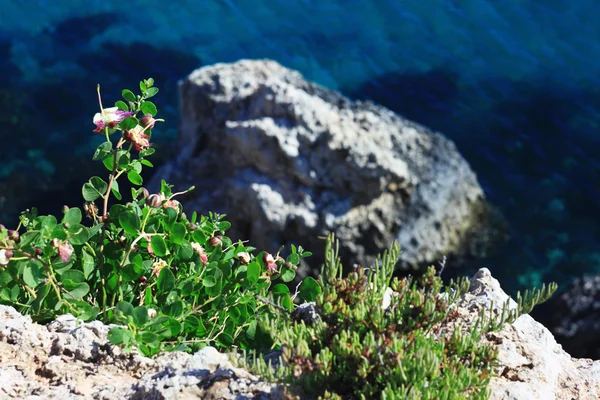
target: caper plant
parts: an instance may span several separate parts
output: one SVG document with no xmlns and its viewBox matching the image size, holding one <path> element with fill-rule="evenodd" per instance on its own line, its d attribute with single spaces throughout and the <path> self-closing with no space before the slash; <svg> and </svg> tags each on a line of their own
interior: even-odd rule
<svg viewBox="0 0 600 400">
<path fill-rule="evenodd" d="M 212 213 L 200 216 L 194 211 L 188 219 L 177 197 L 193 189 L 174 192 L 172 186 L 163 181 L 157 194 L 143 188 L 142 169 L 154 166 L 148 159 L 155 151 L 151 142 L 153 128 L 164 120 L 156 118 L 158 108 L 149 100 L 159 92 L 151 78 L 140 82 L 138 95 L 127 89 L 122 91 L 122 99 L 109 108 L 103 108 L 99 85 L 97 91 L 100 110 L 93 118 L 96 133 L 106 139 L 96 149 L 92 159 L 101 162 L 108 172 L 105 179 L 94 175 L 82 187 L 83 208 L 65 206 L 60 217 L 39 215 L 35 208 L 23 212 L 18 226 L 12 230 L 0 225 L 0 303 L 10 305 L 39 322 L 49 321 L 61 314 L 70 313 L 84 321 L 96 319 L 118 325 L 109 331 L 110 341 L 129 350 L 136 346 L 144 355 L 152 355 L 164 350 L 194 350 L 209 344 L 224 348 L 256 348 L 262 339 L 257 322 L 261 315 L 272 312 L 271 302 L 290 310 L 294 307 L 291 295 L 286 283 L 292 281 L 301 258 L 310 256 L 309 252 L 293 245 L 287 258 L 264 251 L 258 252 L 244 240 L 235 242 L 225 235 L 230 226 L 223 215 Z M 132 185 L 130 201 L 124 203 L 118 182 L 125 176 Z M 302 292 L 308 298 L 314 298 L 320 289 L 312 278 L 308 278 Z"/>
</svg>

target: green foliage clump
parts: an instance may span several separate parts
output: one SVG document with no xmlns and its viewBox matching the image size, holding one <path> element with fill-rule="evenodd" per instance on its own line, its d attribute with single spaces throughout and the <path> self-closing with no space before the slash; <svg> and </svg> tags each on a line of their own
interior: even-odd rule
<svg viewBox="0 0 600 400">
<path fill-rule="evenodd" d="M 420 279 L 407 278 L 391 279 L 400 249 L 396 243 L 378 261 L 373 269 L 359 267 L 344 279 L 334 239 L 330 237 L 327 242 L 326 259 L 319 281 L 322 291 L 316 298 L 315 306 L 320 317 L 310 324 L 281 316 L 268 316 L 267 329 L 277 340 L 282 352 L 277 370 L 260 359 L 254 359 L 253 370 L 265 376 L 286 382 L 292 390 L 305 396 L 329 399 L 484 399 L 488 397 L 486 388 L 492 376 L 497 353 L 493 345 L 480 340 L 486 333 L 500 328 L 504 323 L 512 321 L 538 303 L 546 300 L 556 288 L 555 284 L 527 294 L 524 300 L 519 296 L 518 307 L 511 310 L 506 302 L 500 316 L 486 316 L 484 309 L 470 327 L 461 322 L 454 303 L 469 290 L 469 282 L 466 278 L 445 286 L 432 266 Z M 390 300 L 386 307 L 382 306 L 387 295 Z"/>
<path fill-rule="evenodd" d="M 114 107 L 103 108 L 98 86 L 100 110 L 94 117 L 95 133 L 106 137 L 95 152 L 93 159 L 102 162 L 108 171 L 106 180 L 95 175 L 82 187 L 83 208 L 65 206 L 61 217 L 38 215 L 36 208 L 22 212 L 19 227 L 10 230 L 0 224 L 0 303 L 10 305 L 37 321 L 48 321 L 61 314 L 70 313 L 84 321 L 96 319 L 121 326 L 110 329 L 109 338 L 113 344 L 123 345 L 127 351 L 136 345 L 144 355 L 152 355 L 164 350 L 193 350 L 209 344 L 224 348 L 252 348 L 264 346 L 258 320 L 262 314 L 273 312 L 267 301 L 275 300 L 290 311 L 294 305 L 285 282 L 293 281 L 299 260 L 311 254 L 293 246 L 286 259 L 263 251 L 254 256 L 255 248 L 244 242 L 234 242 L 225 234 L 231 225 L 221 215 L 198 216 L 195 211 L 189 219 L 176 197 L 194 188 L 174 194 L 172 186 L 163 181 L 159 192 L 151 194 L 143 186 L 142 169 L 154 166 L 148 159 L 154 152 L 151 142 L 152 130 L 159 121 L 156 107 L 149 99 L 159 92 L 151 78 L 139 83 L 141 94 L 136 95 L 130 90 L 122 90 L 123 101 L 117 101 Z M 125 176 L 133 186 L 130 201 L 124 202 L 118 183 Z M 307 280 L 302 295 L 311 300 L 319 287 Z"/>
</svg>

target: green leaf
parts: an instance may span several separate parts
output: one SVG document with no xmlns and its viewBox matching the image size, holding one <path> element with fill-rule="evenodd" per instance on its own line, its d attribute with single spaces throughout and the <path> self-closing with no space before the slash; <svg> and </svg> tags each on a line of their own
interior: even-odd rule
<svg viewBox="0 0 600 400">
<path fill-rule="evenodd" d="M 138 186 L 143 184 L 143 179 L 139 173 L 132 169 L 133 170 L 128 171 L 127 176 L 129 181 L 133 184 Z"/>
<path fill-rule="evenodd" d="M 88 284 L 84 282 L 78 284 L 70 290 L 68 292 L 72 297 L 76 299 L 80 299 L 84 297 L 84 296 L 88 294 L 90 289 Z"/>
<path fill-rule="evenodd" d="M 146 91 L 147 89 L 147 87 L 144 81 L 140 81 L 139 85 L 140 89 L 140 90 L 142 93 Z"/>
<path fill-rule="evenodd" d="M 149 114 L 153 117 L 157 114 L 157 109 L 154 103 L 153 103 L 149 101 L 145 101 L 141 106 L 141 110 L 144 115 Z"/>
<path fill-rule="evenodd" d="M 99 145 L 95 152 L 93 156 L 93 161 L 101 159 L 112 153 L 112 143 L 110 142 L 103 142 L 103 143 Z"/>
<path fill-rule="evenodd" d="M 2 287 L 6 285 L 7 283 L 12 281 L 13 279 L 9 273 L 5 271 L 0 271 L 0 287 Z"/>
<path fill-rule="evenodd" d="M 129 330 L 121 328 L 111 328 L 107 336 L 111 344 L 116 345 L 125 345 L 129 344 L 133 336 Z"/>
<path fill-rule="evenodd" d="M 159 89 L 154 87 L 151 87 L 147 90 L 145 98 L 150 98 L 154 96 L 158 93 Z"/>
<path fill-rule="evenodd" d="M 89 201 L 93 201 L 101 197 L 101 194 L 97 192 L 97 190 L 91 185 L 92 184 L 88 182 L 83 185 L 82 189 L 82 193 L 84 200 Z"/>
<path fill-rule="evenodd" d="M 118 217 L 119 222 L 120 226 L 124 229 L 126 233 L 133 236 L 137 236 L 141 223 L 139 216 L 132 211 L 128 210 L 127 211 L 120 213 Z"/>
<path fill-rule="evenodd" d="M 123 268 L 122 273 L 122 277 L 124 281 L 129 282 L 137 281 L 142 275 L 143 277 L 144 269 L 137 265 L 132 263 L 130 263 Z"/>
<path fill-rule="evenodd" d="M 227 221 L 221 221 L 217 226 L 218 230 L 222 231 L 226 231 L 227 230 L 231 227 L 231 223 Z"/>
<path fill-rule="evenodd" d="M 140 156 L 142 157 L 146 157 L 155 153 L 156 150 L 153 148 L 148 148 L 150 149 L 143 150 L 139 152 Z"/>
<path fill-rule="evenodd" d="M 68 232 L 70 239 L 71 244 L 76 245 L 83 245 L 88 241 L 90 236 L 88 228 L 80 224 L 74 224 L 69 227 Z"/>
<path fill-rule="evenodd" d="M 70 269 L 72 270 L 65 271 L 61 276 L 61 281 L 67 280 L 68 279 L 77 284 L 82 282 L 85 280 L 85 276 L 83 272 L 76 270 Z"/>
<path fill-rule="evenodd" d="M 289 288 L 284 284 L 280 284 L 282 283 L 275 285 L 272 290 L 273 294 L 276 295 L 289 294 L 290 292 Z"/>
<path fill-rule="evenodd" d="M 90 254 L 87 252 L 89 251 L 84 248 L 82 250 L 82 258 L 81 262 L 82 264 L 82 268 L 85 280 L 88 280 L 91 276 L 94 271 L 95 267 L 95 262 L 94 257 Z"/>
<path fill-rule="evenodd" d="M 118 200 L 122 200 L 122 195 L 120 194 L 119 187 L 117 180 L 114 180 L 112 185 L 111 187 L 111 191 L 114 197 Z"/>
<path fill-rule="evenodd" d="M 192 237 L 194 241 L 203 246 L 206 244 L 206 235 L 200 229 L 196 229 L 193 234 Z"/>
<path fill-rule="evenodd" d="M 171 229 L 171 241 L 175 244 L 181 244 L 183 241 L 187 232 L 186 226 L 182 223 L 174 223 Z"/>
<path fill-rule="evenodd" d="M 102 179 L 100 177 L 94 176 L 89 181 L 92 185 L 99 193 L 104 194 L 108 188 L 108 184 Z"/>
<path fill-rule="evenodd" d="M 168 268 L 163 268 L 165 269 L 161 270 L 159 276 L 157 280 L 157 286 L 160 291 L 164 293 L 170 291 L 175 285 L 175 277 L 172 271 Z"/>
<path fill-rule="evenodd" d="M 31 244 L 34 247 L 34 243 L 38 240 L 40 236 L 40 232 L 36 231 L 29 231 L 20 236 L 20 247 L 22 248 Z"/>
<path fill-rule="evenodd" d="M 115 105 L 119 110 L 125 111 L 129 111 L 129 109 L 128 105 L 124 102 L 120 100 L 116 102 Z"/>
<path fill-rule="evenodd" d="M 145 291 L 144 296 L 144 304 L 148 306 L 149 305 L 150 305 L 154 302 L 154 298 L 152 294 L 152 288 L 149 286 L 148 286 Z"/>
<path fill-rule="evenodd" d="M 203 277 L 203 285 L 206 287 L 212 287 L 216 285 L 218 280 L 214 276 L 210 275 Z"/>
<path fill-rule="evenodd" d="M 169 185 L 164 179 L 162 180 L 161 181 L 161 188 L 160 192 L 166 197 L 170 197 L 172 194 L 171 187 L 172 189 L 173 185 Z"/>
<path fill-rule="evenodd" d="M 134 324 L 139 327 L 141 327 L 145 325 L 149 318 L 148 315 L 148 309 L 143 306 L 139 306 L 134 308 L 132 312 L 133 320 Z"/>
<path fill-rule="evenodd" d="M 187 261 L 191 259 L 192 258 L 194 253 L 190 243 L 189 242 L 184 240 L 179 248 L 177 252 L 178 257 L 183 261 Z"/>
<path fill-rule="evenodd" d="M 184 303 L 180 300 L 165 306 L 161 310 L 164 314 L 174 318 L 176 318 L 182 315 L 184 311 Z"/>
<path fill-rule="evenodd" d="M 47 297 L 49 293 L 51 288 L 51 284 L 42 284 L 44 285 L 40 286 L 36 292 L 36 298 L 31 305 L 32 312 L 39 313 L 42 308 L 43 304 L 44 306 L 44 301 Z"/>
<path fill-rule="evenodd" d="M 138 121 L 135 117 L 131 116 L 126 118 L 119 124 L 120 128 L 126 131 L 134 128 L 138 125 Z"/>
<path fill-rule="evenodd" d="M 136 342 L 141 343 L 153 345 L 158 345 L 159 338 L 157 334 L 152 332 L 146 331 L 141 331 L 143 332 L 139 332 L 136 336 Z"/>
<path fill-rule="evenodd" d="M 176 221 L 178 212 L 174 209 L 170 207 L 169 207 L 164 210 L 164 211 L 167 216 L 167 226 L 170 227 L 172 226 L 175 221 Z"/>
<path fill-rule="evenodd" d="M 292 253 L 286 258 L 286 262 L 296 265 L 300 262 L 300 257 L 298 254 L 294 253 Z"/>
<path fill-rule="evenodd" d="M 152 87 L 154 84 L 154 79 L 152 78 L 148 78 L 145 82 L 148 88 Z"/>
<path fill-rule="evenodd" d="M 310 302 L 314 302 L 320 294 L 321 294 L 322 290 L 318 282 L 314 278 L 310 277 L 306 277 L 303 281 L 300 287 L 300 295 L 305 301 Z"/>
<path fill-rule="evenodd" d="M 247 278 L 250 283 L 250 284 L 254 284 L 259 281 L 258 280 L 260 275 L 261 266 L 255 261 L 254 261 L 247 265 Z"/>
<path fill-rule="evenodd" d="M 133 316 L 134 308 L 131 303 L 124 301 L 120 301 L 115 307 L 115 315 Z"/>
<path fill-rule="evenodd" d="M 217 337 L 216 341 L 223 347 L 224 347 L 228 348 L 232 346 L 234 342 L 233 338 L 230 334 L 223 332 Z"/>
<path fill-rule="evenodd" d="M 45 276 L 41 264 L 37 261 L 31 261 L 26 263 L 23 269 L 23 280 L 26 284 L 32 288 L 35 288 L 41 283 Z"/>
<path fill-rule="evenodd" d="M 127 89 L 123 89 L 125 90 L 122 90 L 122 97 L 126 100 L 131 102 L 135 102 L 137 99 L 133 92 Z"/>
<path fill-rule="evenodd" d="M 119 150 L 117 156 L 117 165 L 119 169 L 125 169 L 129 166 L 130 160 L 130 153 L 124 150 Z"/>
<path fill-rule="evenodd" d="M 82 192 L 83 197 L 87 201 L 93 201 L 102 196 L 103 196 L 106 191 L 108 186 L 106 182 L 104 182 L 101 178 L 97 177 L 92 177 L 88 182 L 83 185 Z"/>
<path fill-rule="evenodd" d="M 62 223 L 66 223 L 70 225 L 77 224 L 81 223 L 82 217 L 82 213 L 80 209 L 76 207 L 72 208 L 70 208 L 64 216 L 63 215 Z"/>
<path fill-rule="evenodd" d="M 155 235 L 151 237 L 151 244 L 153 252 L 159 257 L 162 257 L 168 254 L 168 252 L 166 244 L 162 236 L 158 235 Z"/>
<path fill-rule="evenodd" d="M 84 301 L 78 300 L 73 302 L 73 303 L 77 309 L 78 313 L 77 317 L 85 321 L 95 320 L 99 313 L 99 307 L 94 307 Z"/>
<path fill-rule="evenodd" d="M 282 268 L 281 275 L 280 277 L 283 282 L 289 282 L 293 280 L 295 276 L 295 272 L 293 269 L 289 268 Z"/>
<path fill-rule="evenodd" d="M 132 169 L 139 173 L 141 173 L 142 169 L 143 169 L 142 165 L 138 159 L 131 161 L 130 166 Z"/>
<path fill-rule="evenodd" d="M 41 235 L 45 237 L 46 237 L 52 233 L 57 224 L 57 221 L 55 217 L 50 215 L 51 216 L 42 217 L 41 224 Z"/>
</svg>

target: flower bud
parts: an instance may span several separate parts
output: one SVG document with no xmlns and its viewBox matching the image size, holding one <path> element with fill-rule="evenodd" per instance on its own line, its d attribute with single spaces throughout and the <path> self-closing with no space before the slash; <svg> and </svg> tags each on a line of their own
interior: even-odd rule
<svg viewBox="0 0 600 400">
<path fill-rule="evenodd" d="M 0 224 L 0 231 L 4 230 L 5 229 L 7 228 L 2 224 Z"/>
<path fill-rule="evenodd" d="M 186 214 L 182 212 L 180 216 L 181 220 L 187 221 L 187 216 Z"/>
<path fill-rule="evenodd" d="M 148 130 L 152 130 L 154 127 L 156 121 L 152 116 L 151 114 L 145 114 L 145 116 L 140 119 L 140 124 L 145 128 Z"/>
<path fill-rule="evenodd" d="M 14 230 L 8 230 L 8 237 L 9 239 L 15 241 L 13 242 L 18 242 L 20 237 L 20 235 L 18 231 Z"/>
<path fill-rule="evenodd" d="M 187 226 L 190 231 L 192 232 L 196 230 L 197 229 L 197 225 L 194 223 L 189 223 Z"/>
<path fill-rule="evenodd" d="M 11 259 L 14 255 L 13 251 L 9 250 L 6 250 L 5 253 L 6 258 L 10 259 L 10 257 Z"/>
<path fill-rule="evenodd" d="M 148 198 L 149 194 L 149 192 L 146 188 L 142 188 L 142 196 L 144 199 Z"/>
<path fill-rule="evenodd" d="M 162 203 L 165 199 L 163 195 L 161 194 L 152 194 L 146 198 L 146 204 L 149 206 L 156 208 L 160 207 Z"/>
<path fill-rule="evenodd" d="M 155 309 L 149 308 L 148 311 L 148 317 L 151 319 L 156 317 L 157 315 L 157 311 Z"/>
<path fill-rule="evenodd" d="M 62 209 L 63 213 L 66 214 L 69 210 L 70 208 L 66 205 L 64 205 Z"/>
<path fill-rule="evenodd" d="M 148 279 L 144 276 L 141 276 L 138 280 L 139 283 L 145 283 L 147 280 Z"/>
<path fill-rule="evenodd" d="M 208 241 L 209 243 L 212 247 L 216 247 L 222 244 L 221 236 L 217 236 L 219 235 L 211 237 Z"/>
<path fill-rule="evenodd" d="M 39 257 L 40 256 L 42 255 L 42 250 L 43 249 L 35 247 L 37 248 L 34 248 L 34 255 Z"/>
<path fill-rule="evenodd" d="M 95 203 L 93 202 L 86 202 L 84 205 L 84 209 L 86 213 L 87 216 L 92 219 L 99 214 L 98 213 L 98 209 Z"/>
<path fill-rule="evenodd" d="M 0 249 L 0 266 L 4 266 L 8 265 L 10 257 L 9 256 L 7 253 L 9 253 L 9 251 L 4 249 Z"/>
<path fill-rule="evenodd" d="M 241 252 L 237 254 L 237 256 L 241 264 L 246 265 L 250 263 L 251 259 L 251 257 L 249 253 L 247 252 Z"/>
</svg>

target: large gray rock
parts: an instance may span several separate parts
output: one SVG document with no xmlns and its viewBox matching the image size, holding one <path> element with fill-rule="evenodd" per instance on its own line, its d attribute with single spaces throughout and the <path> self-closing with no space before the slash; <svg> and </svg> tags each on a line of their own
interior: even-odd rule
<svg viewBox="0 0 600 400">
<path fill-rule="evenodd" d="M 157 170 L 152 187 L 156 189 L 159 179 L 163 178 L 180 189 L 195 185 L 197 189 L 182 201 L 186 207 L 205 213 L 211 211 L 227 214 L 233 225 L 232 237 L 251 240 L 258 248 L 276 252 L 282 244 L 297 243 L 316 254 L 312 260 L 318 265 L 324 244 L 318 237 L 334 231 L 342 243 L 344 260 L 350 263 L 368 264 L 396 238 L 404 248 L 400 258 L 402 266 L 416 268 L 447 255 L 457 263 L 462 257 L 476 255 L 485 250 L 495 232 L 490 211 L 476 177 L 451 141 L 382 107 L 366 102 L 353 102 L 335 92 L 306 81 L 299 73 L 268 60 L 252 61 L 245 60 L 230 64 L 218 64 L 196 70 L 180 84 L 181 127 L 178 157 Z"/>
</svg>

